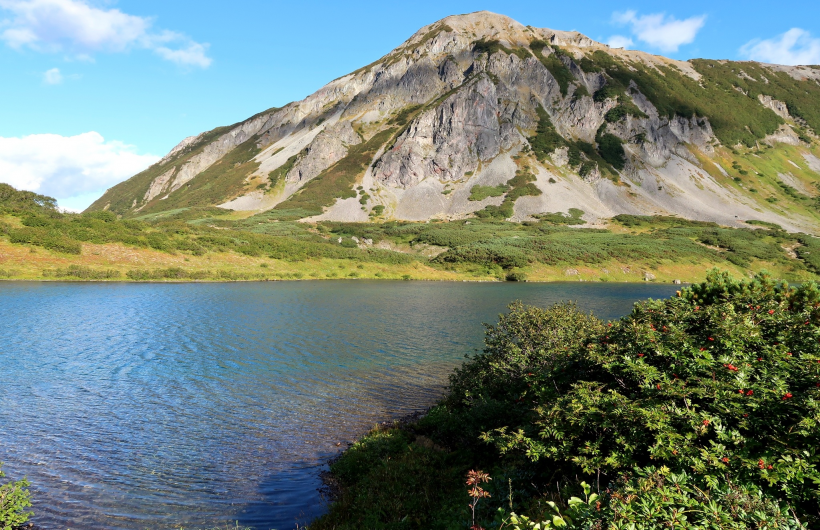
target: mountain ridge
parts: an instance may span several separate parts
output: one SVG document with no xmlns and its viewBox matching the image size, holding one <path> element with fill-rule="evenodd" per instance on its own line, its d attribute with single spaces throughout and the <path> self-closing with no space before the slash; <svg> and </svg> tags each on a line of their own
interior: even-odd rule
<svg viewBox="0 0 820 530">
<path fill-rule="evenodd" d="M 347 221 L 457 219 L 479 215 L 522 221 L 550 212 L 580 209 L 589 223 L 623 214 L 673 215 L 741 227 L 749 219 L 778 223 L 788 230 L 817 233 L 820 222 L 814 203 L 820 176 L 816 131 L 820 126 L 820 68 L 700 60 L 678 61 L 637 51 L 613 49 L 579 33 L 530 28 L 502 15 L 479 12 L 448 17 L 424 27 L 381 59 L 331 82 L 301 101 L 265 111 L 241 122 L 186 138 L 153 167 L 108 190 L 89 210 L 107 210 L 129 217 L 195 206 L 212 206 L 278 215 L 280 219 L 333 220 Z M 476 200 L 475 188 L 496 188 L 498 193 Z"/>
</svg>

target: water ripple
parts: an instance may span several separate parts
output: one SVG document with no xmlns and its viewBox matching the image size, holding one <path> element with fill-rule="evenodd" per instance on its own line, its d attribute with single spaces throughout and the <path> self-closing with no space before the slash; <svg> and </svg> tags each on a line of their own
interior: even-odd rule
<svg viewBox="0 0 820 530">
<path fill-rule="evenodd" d="M 514 299 L 545 306 L 568 298 L 606 318 L 626 313 L 637 298 L 670 296 L 674 287 L 652 285 L 395 283 L 341 281 L 247 284 L 156 284 L 0 283 L 0 457 L 10 478 L 27 475 L 33 484 L 35 523 L 45 528 L 79 527 L 92 530 L 213 526 L 234 521 L 260 529 L 289 528 L 322 512 L 324 508 L 317 490 L 325 460 L 337 451 L 336 443 L 352 440 L 378 421 L 425 408 L 442 392 L 448 373 L 481 344 L 482 321 L 492 321 Z"/>
</svg>

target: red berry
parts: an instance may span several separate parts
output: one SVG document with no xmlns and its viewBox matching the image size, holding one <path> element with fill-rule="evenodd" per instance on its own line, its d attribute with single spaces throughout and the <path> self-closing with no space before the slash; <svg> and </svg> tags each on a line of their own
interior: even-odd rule
<svg viewBox="0 0 820 530">
<path fill-rule="evenodd" d="M 708 419 L 704 420 L 703 419 L 703 424 L 705 425 L 709 425 L 709 423 L 710 423 Z"/>
<path fill-rule="evenodd" d="M 775 311 L 774 310 L 770 310 L 767 312 L 771 315 L 774 314 Z"/>
<path fill-rule="evenodd" d="M 710 341 L 714 341 L 713 337 L 709 337 L 708 340 Z"/>
<path fill-rule="evenodd" d="M 750 396 L 754 394 L 753 390 L 747 390 L 749 391 L 745 394 L 748 396 Z"/>
<path fill-rule="evenodd" d="M 727 457 L 725 457 L 721 460 L 725 463 L 728 463 L 729 462 L 729 458 Z"/>
<path fill-rule="evenodd" d="M 794 396 L 790 393 L 786 393 L 783 397 L 782 399 L 784 400 L 792 398 Z"/>
</svg>

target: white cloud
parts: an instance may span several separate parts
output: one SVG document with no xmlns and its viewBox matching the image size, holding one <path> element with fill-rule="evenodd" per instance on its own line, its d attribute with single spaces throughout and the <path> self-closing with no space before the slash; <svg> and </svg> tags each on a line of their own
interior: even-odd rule
<svg viewBox="0 0 820 530">
<path fill-rule="evenodd" d="M 635 44 L 631 38 L 619 35 L 615 35 L 609 38 L 607 43 L 610 47 L 615 48 L 630 48 Z"/>
<path fill-rule="evenodd" d="M 43 80 L 46 84 L 53 85 L 57 85 L 62 83 L 64 79 L 63 76 L 58 68 L 53 68 L 46 71 L 43 75 Z"/>
<path fill-rule="evenodd" d="M 212 61 L 206 54 L 208 44 L 191 43 L 187 48 L 174 50 L 163 46 L 156 47 L 154 51 L 163 58 L 181 65 L 191 65 L 206 68 L 210 65 Z"/>
<path fill-rule="evenodd" d="M 121 52 L 134 48 L 151 49 L 162 57 L 179 64 L 197 66 L 205 68 L 212 62 L 205 54 L 207 45 L 198 43 L 179 33 L 166 31 L 152 32 L 151 28 L 153 21 L 149 18 L 126 14 L 117 9 L 101 9 L 91 6 L 84 0 L 0 0 L 0 8 L 11 15 L 10 19 L 2 22 L 0 39 L 15 49 L 29 48 L 41 52 L 67 52 L 79 58 L 88 58 L 98 52 Z"/>
<path fill-rule="evenodd" d="M 631 10 L 621 13 L 613 13 L 613 21 L 618 24 L 629 26 L 633 35 L 637 39 L 665 52 L 677 52 L 680 46 L 693 42 L 698 32 L 706 22 L 706 15 L 692 17 L 680 20 L 662 13 L 643 15 L 639 16 L 636 12 Z"/>
<path fill-rule="evenodd" d="M 740 49 L 740 53 L 747 58 L 757 61 L 771 63 L 789 65 L 813 65 L 820 64 L 820 38 L 814 38 L 808 31 L 798 28 L 793 28 L 776 38 L 764 40 L 757 39 L 749 42 Z"/>
<path fill-rule="evenodd" d="M 74 209 L 80 209 L 83 201 L 86 207 L 106 189 L 143 170 L 160 159 L 157 155 L 137 155 L 135 147 L 118 141 L 107 141 L 98 133 L 93 131 L 69 137 L 52 134 L 31 135 L 20 138 L 0 138 L 0 182 L 8 183 L 16 188 L 29 190 L 57 198 L 62 207 L 66 202 Z"/>
</svg>

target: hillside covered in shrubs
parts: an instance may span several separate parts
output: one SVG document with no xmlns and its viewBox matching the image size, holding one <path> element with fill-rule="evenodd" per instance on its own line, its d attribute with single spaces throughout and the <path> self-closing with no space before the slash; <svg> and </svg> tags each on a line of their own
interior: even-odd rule
<svg viewBox="0 0 820 530">
<path fill-rule="evenodd" d="M 714 265 L 741 275 L 766 269 L 790 281 L 812 280 L 820 271 L 820 239 L 807 234 L 788 233 L 775 224 L 749 220 L 751 228 L 726 228 L 715 223 L 660 216 L 618 215 L 605 227 L 586 228 L 580 209 L 541 215 L 533 221 L 517 223 L 487 217 L 451 222 L 406 222 L 360 223 L 282 221 L 270 212 L 247 216 L 217 208 L 193 208 L 123 220 L 110 211 L 68 213 L 57 210 L 53 199 L 0 184 L 0 278 L 98 280 L 231 280 L 369 278 L 462 280 L 560 280 L 639 281 L 702 280 L 705 271 Z"/>
<path fill-rule="evenodd" d="M 487 325 L 484 351 L 469 360 L 451 376 L 448 394 L 419 421 L 376 429 L 352 447 L 331 467 L 342 491 L 328 514 L 313 524 L 310 529 L 414 528 L 731 529 L 807 529 L 820 527 L 820 288 L 813 282 L 794 288 L 763 274 L 750 281 L 738 281 L 714 270 L 705 282 L 680 291 L 675 298 L 640 302 L 628 316 L 607 324 L 567 303 L 544 309 L 513 304 L 495 325 Z"/>
</svg>

